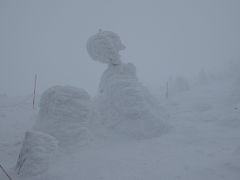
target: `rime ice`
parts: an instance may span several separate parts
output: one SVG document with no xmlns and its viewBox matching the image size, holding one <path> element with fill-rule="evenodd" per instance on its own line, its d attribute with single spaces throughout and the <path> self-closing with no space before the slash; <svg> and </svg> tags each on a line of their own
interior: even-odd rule
<svg viewBox="0 0 240 180">
<path fill-rule="evenodd" d="M 99 32 L 97 34 L 90 37 L 87 42 L 87 50 L 90 56 L 93 60 L 108 64 L 121 64 L 119 52 L 120 51 L 126 48 L 125 47 L 120 40 L 120 38 L 116 33 L 109 31 L 105 31 L 99 30 Z"/>
<path fill-rule="evenodd" d="M 56 154 L 57 148 L 57 140 L 53 137 L 47 134 L 35 131 L 30 131 L 26 132 L 21 151 L 19 155 L 19 156 L 15 170 L 16 170 L 16 174 L 21 177 L 26 178 L 34 179 L 47 173 L 50 162 L 55 152 Z"/>
<path fill-rule="evenodd" d="M 134 65 L 130 63 L 126 64 L 121 62 L 119 52 L 125 48 L 120 40 L 119 36 L 115 33 L 108 31 L 102 31 L 90 37 L 87 43 L 87 49 L 90 56 L 95 60 L 108 64 L 108 67 L 102 75 L 99 87 L 99 93 L 96 100 L 97 108 L 101 117 L 102 124 L 113 133 L 124 135 L 126 135 L 130 138 L 134 138 L 138 139 L 157 136 L 160 134 L 164 127 L 162 122 L 161 115 L 156 110 L 158 105 L 154 102 L 152 97 L 148 91 L 138 80 L 136 73 L 136 69 Z"/>
<path fill-rule="evenodd" d="M 51 135 L 56 138 L 59 142 L 59 146 L 63 148 L 67 148 L 69 146 L 74 146 L 77 144 L 83 144 L 87 143 L 88 139 L 88 119 L 90 111 L 90 97 L 86 91 L 82 89 L 77 88 L 68 86 L 55 86 L 45 91 L 41 97 L 40 108 L 37 121 L 34 129 L 47 133 Z"/>
</svg>

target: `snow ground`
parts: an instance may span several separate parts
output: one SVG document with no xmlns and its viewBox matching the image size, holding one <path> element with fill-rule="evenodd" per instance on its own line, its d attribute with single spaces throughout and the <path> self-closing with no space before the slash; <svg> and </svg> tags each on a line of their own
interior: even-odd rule
<svg viewBox="0 0 240 180">
<path fill-rule="evenodd" d="M 71 179 L 94 180 L 157 180 L 161 179 L 166 180 L 182 179 L 185 180 L 240 180 L 240 103 L 231 101 L 233 83 L 220 81 L 211 85 L 207 85 L 195 88 L 185 92 L 173 95 L 167 100 L 161 97 L 158 97 L 166 108 L 170 116 L 169 121 L 171 127 L 168 132 L 157 138 L 138 141 L 117 141 L 95 142 L 87 146 L 81 148 L 78 152 L 72 153 L 59 153 L 55 159 L 49 170 L 49 179 L 54 180 L 67 180 Z M 37 110 L 32 110 L 30 99 L 20 98 L 8 98 L 4 100 L 0 100 L 0 161 L 7 169 L 15 166 L 25 131 L 32 127 Z M 7 179 L 0 170 L 0 180 Z M 13 104 L 21 104 L 18 106 L 13 106 Z"/>
</svg>

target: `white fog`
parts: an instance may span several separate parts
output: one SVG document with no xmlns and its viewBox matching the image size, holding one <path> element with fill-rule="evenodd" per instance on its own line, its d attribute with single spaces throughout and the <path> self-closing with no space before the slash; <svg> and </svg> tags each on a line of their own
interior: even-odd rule
<svg viewBox="0 0 240 180">
<path fill-rule="evenodd" d="M 71 179 L 90 180 L 173 180 L 177 179 L 190 180 L 236 180 L 240 179 L 240 23 L 240 1 L 232 0 L 93 0 L 0 0 L 0 180 L 67 180 Z"/>
</svg>

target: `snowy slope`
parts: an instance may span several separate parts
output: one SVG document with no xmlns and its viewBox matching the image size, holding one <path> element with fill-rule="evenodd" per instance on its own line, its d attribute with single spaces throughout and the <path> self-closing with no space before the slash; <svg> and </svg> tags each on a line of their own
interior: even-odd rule
<svg viewBox="0 0 240 180">
<path fill-rule="evenodd" d="M 168 100 L 160 97 L 170 116 L 168 123 L 172 126 L 169 131 L 157 138 L 142 140 L 121 140 L 113 142 L 109 141 L 94 142 L 80 149 L 75 153 L 62 153 L 58 154 L 50 168 L 49 180 L 67 180 L 72 179 L 95 180 L 157 180 L 161 179 L 168 180 L 180 179 L 187 180 L 240 180 L 240 103 L 231 100 L 233 86 L 233 82 L 228 82 L 218 81 L 208 85 L 195 87 L 188 91 L 170 96 Z M 0 109 L 1 114 L 0 119 L 0 157 L 1 163 L 10 168 L 15 165 L 23 136 L 25 131 L 33 126 L 33 117 L 36 112 L 31 109 L 31 105 L 26 103 L 25 106 Z M 0 179 L 6 179 L 0 171 Z"/>
<path fill-rule="evenodd" d="M 170 132 L 158 138 L 143 141 L 117 142 L 98 145 L 94 145 L 85 149 L 69 158 L 60 159 L 60 165 L 53 168 L 53 174 L 58 174 L 57 179 L 69 179 L 69 177 L 77 177 L 88 180 L 95 179 L 117 180 L 124 179 L 135 180 L 144 179 L 157 180 L 161 179 L 168 180 L 178 179 L 191 180 L 198 180 L 207 179 L 212 180 L 227 179 L 236 180 L 240 178 L 240 118 L 239 120 L 240 111 L 234 106 L 238 105 L 227 101 L 231 91 L 232 83 L 227 84 L 220 82 L 211 86 L 205 86 L 196 88 L 191 91 L 179 94 L 165 102 L 171 117 L 171 122 L 172 128 Z"/>
<path fill-rule="evenodd" d="M 26 130 L 31 128 L 34 122 L 34 120 L 33 122 L 34 116 L 37 111 L 32 109 L 31 99 L 31 95 L 26 97 L 19 97 L 11 98 L 7 97 L 3 98 L 0 99 L 0 159 L 1 163 L 3 163 L 7 166 L 11 166 L 15 163 L 16 163 L 17 154 L 18 154 L 21 147 L 21 143 L 23 139 Z"/>
<path fill-rule="evenodd" d="M 34 123 L 35 114 L 37 113 L 37 109 L 33 110 L 32 105 L 32 95 L 24 97 L 0 97 L 0 162 L 3 167 L 8 168 L 15 166 L 21 148 L 24 135 L 26 130 L 30 129 Z M 2 171 L 0 173 L 0 180 L 8 179 L 4 175 Z"/>
</svg>

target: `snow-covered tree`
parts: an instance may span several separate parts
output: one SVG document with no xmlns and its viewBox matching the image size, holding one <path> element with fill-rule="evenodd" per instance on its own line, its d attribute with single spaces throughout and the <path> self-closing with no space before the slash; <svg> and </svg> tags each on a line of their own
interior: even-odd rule
<svg viewBox="0 0 240 180">
<path fill-rule="evenodd" d="M 44 132 L 56 138 L 59 142 L 59 146 L 62 148 L 67 148 L 73 146 L 87 143 L 89 134 L 88 129 L 88 124 L 91 106 L 90 96 L 88 94 L 85 90 L 69 86 L 55 86 L 46 90 L 42 95 L 40 101 L 40 108 L 36 123 L 34 129 Z"/>
<path fill-rule="evenodd" d="M 120 51 L 125 49 L 125 47 L 122 43 L 119 36 L 115 33 L 110 31 L 105 31 L 99 30 L 99 31 L 97 34 L 90 37 L 87 42 L 87 50 L 89 54 L 92 59 L 103 63 L 110 64 L 121 64 L 119 52 Z"/>
<path fill-rule="evenodd" d="M 163 112 L 149 92 L 138 80 L 136 73 L 136 69 L 134 65 L 130 63 L 122 63 L 120 59 L 119 51 L 124 49 L 124 46 L 120 40 L 119 36 L 115 33 L 108 31 L 101 31 L 89 38 L 87 45 L 89 55 L 95 60 L 108 64 L 108 68 L 103 73 L 99 87 L 99 93 L 96 99 L 97 108 L 99 112 L 103 126 L 114 133 L 124 135 L 138 139 L 141 138 L 157 136 L 162 132 L 164 126 L 162 122 L 163 118 Z"/>
<path fill-rule="evenodd" d="M 57 140 L 53 137 L 47 134 L 41 132 L 35 131 L 27 131 L 25 135 L 25 137 L 23 143 L 17 162 L 15 169 L 16 176 L 23 177 L 23 179 L 37 179 L 38 177 L 42 177 L 47 174 L 48 168 L 50 164 L 53 157 L 57 150 Z"/>
</svg>

